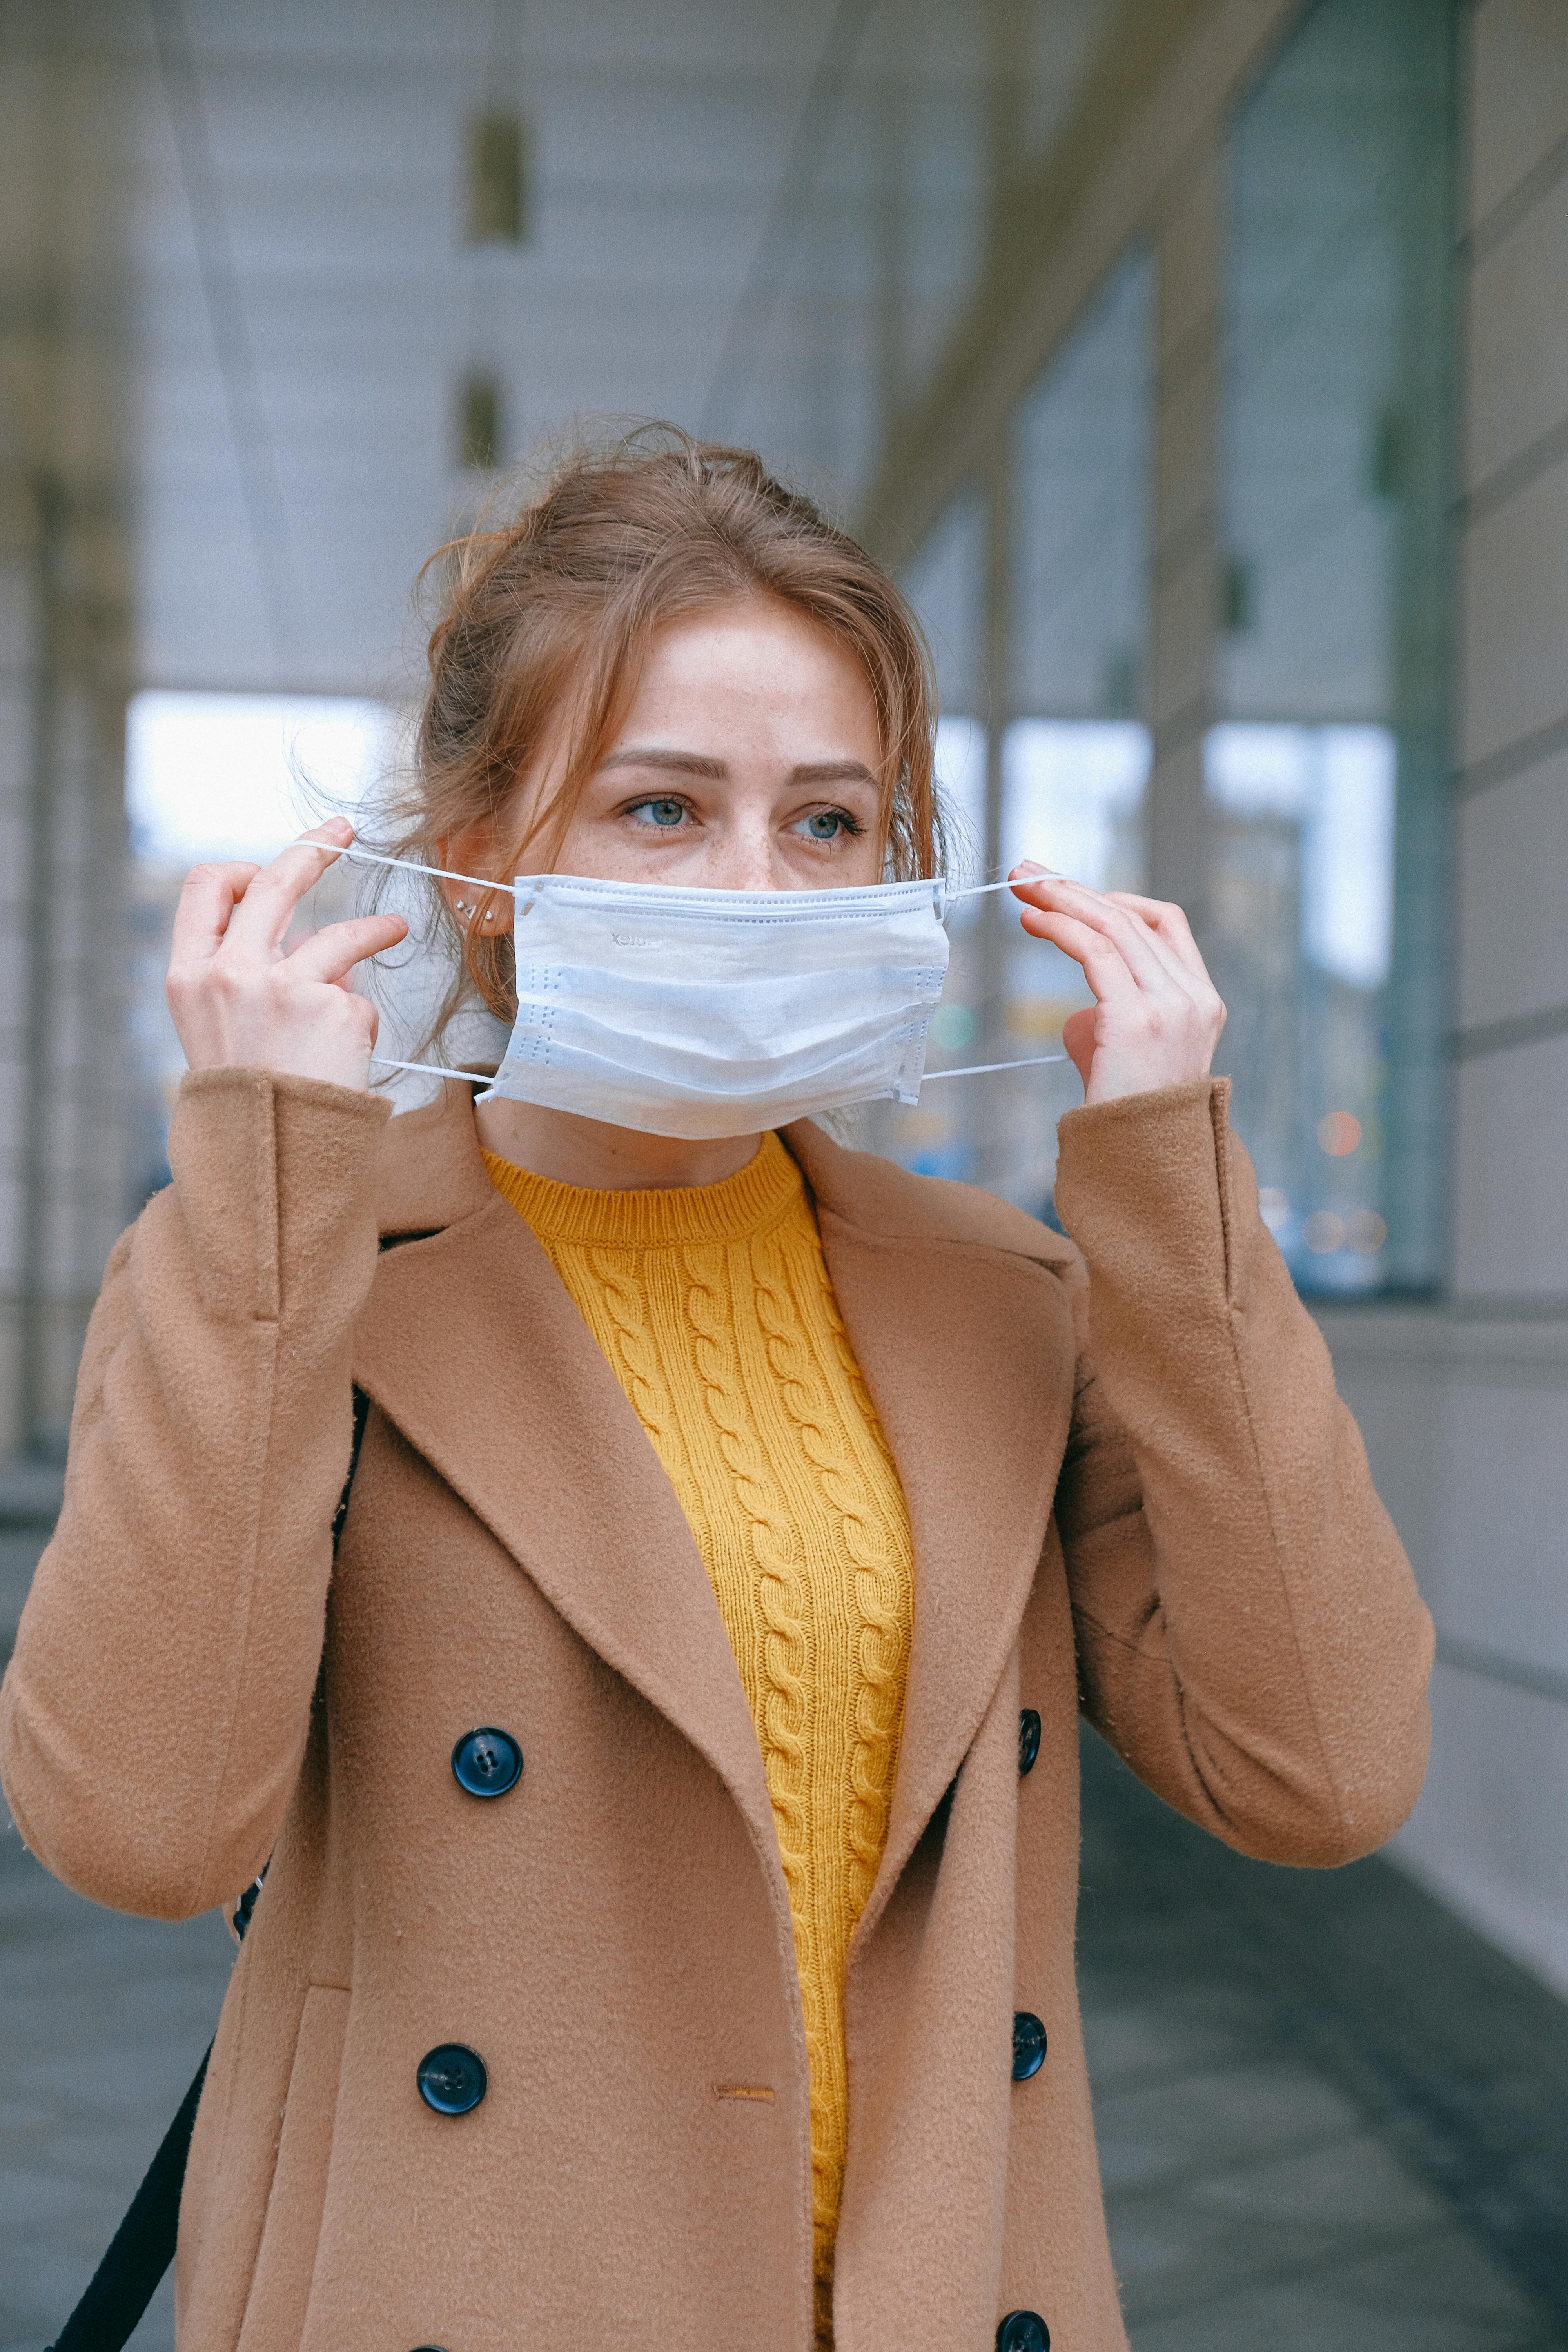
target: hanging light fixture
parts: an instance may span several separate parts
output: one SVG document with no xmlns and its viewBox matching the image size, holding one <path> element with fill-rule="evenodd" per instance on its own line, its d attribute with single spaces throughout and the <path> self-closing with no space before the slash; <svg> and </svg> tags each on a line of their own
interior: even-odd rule
<svg viewBox="0 0 1568 2352">
<path fill-rule="evenodd" d="M 468 131 L 467 232 L 468 242 L 521 244 L 528 235 L 525 134 L 521 116 L 510 111 L 487 110 L 473 117 Z"/>
<path fill-rule="evenodd" d="M 459 233 L 469 255 L 464 266 L 467 351 L 454 383 L 451 423 L 453 459 L 461 469 L 491 474 L 508 462 L 509 404 L 506 388 L 507 321 L 517 293 L 512 265 L 504 256 L 525 244 L 530 233 L 529 141 L 517 97 L 521 84 L 520 37 L 521 0 L 495 0 L 479 103 L 467 119 L 461 161 Z"/>
<path fill-rule="evenodd" d="M 478 470 L 492 470 L 500 463 L 502 407 L 500 383 L 494 374 L 474 370 L 465 376 L 459 388 L 458 409 L 458 455 L 460 465 Z"/>
</svg>

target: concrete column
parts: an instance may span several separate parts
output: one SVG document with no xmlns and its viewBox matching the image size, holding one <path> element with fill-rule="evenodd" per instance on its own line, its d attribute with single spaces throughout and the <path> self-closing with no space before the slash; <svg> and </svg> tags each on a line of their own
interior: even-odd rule
<svg viewBox="0 0 1568 2352">
<path fill-rule="evenodd" d="M 111 65 L 58 42 L 23 46 L 0 46 L 0 200 L 8 287 L 0 335 L 0 832 L 7 854 L 0 876 L 0 1455 L 62 1445 L 83 1329 L 113 1236 L 130 1212 L 124 1144 L 122 981 L 124 960 L 123 723 L 129 667 L 128 509 L 122 430 L 130 278 L 123 241 L 129 173 L 124 84 Z"/>
<path fill-rule="evenodd" d="M 1011 432 L 1004 428 L 993 445 L 984 476 L 986 524 L 985 604 L 983 642 L 987 697 L 984 871 L 989 878 L 1002 872 L 1004 740 L 1012 714 L 1014 620 L 1014 446 Z M 1007 1059 L 1012 1049 L 1005 1026 L 1007 949 L 1016 921 L 1016 902 L 1000 903 L 1005 894 L 991 893 L 980 900 L 975 939 L 980 1026 L 973 1058 L 985 1062 Z M 1006 1150 L 1006 1080 L 995 1085 L 983 1081 L 970 1110 L 975 1150 L 976 1181 L 985 1185 L 1001 1182 Z"/>
<path fill-rule="evenodd" d="M 121 626 L 99 605 L 68 509 L 46 499 L 40 539 L 39 621 L 30 803 L 30 908 L 27 1040 L 26 1238 L 18 1412 L 22 1441 L 28 1449 L 58 1452 L 64 1443 L 83 1334 L 109 1249 L 131 1211 L 125 1147 L 124 977 L 127 953 L 123 787 L 125 687 Z"/>
<path fill-rule="evenodd" d="M 1183 904 L 1200 933 L 1204 928 L 1208 866 L 1202 766 L 1203 739 L 1214 718 L 1223 569 L 1219 441 L 1222 383 L 1224 219 L 1223 163 L 1216 124 L 1210 142 L 1194 156 L 1183 184 L 1159 220 L 1155 242 L 1157 274 L 1156 382 L 1153 436 L 1153 574 L 1147 700 L 1153 738 L 1153 761 L 1146 804 L 1147 870 L 1151 893 Z"/>
<path fill-rule="evenodd" d="M 37 655 L 37 577 L 26 485 L 17 469 L 8 468 L 0 481 L 0 1460 L 16 1452 L 22 1444 L 30 1150 L 30 882 L 33 708 Z"/>
</svg>

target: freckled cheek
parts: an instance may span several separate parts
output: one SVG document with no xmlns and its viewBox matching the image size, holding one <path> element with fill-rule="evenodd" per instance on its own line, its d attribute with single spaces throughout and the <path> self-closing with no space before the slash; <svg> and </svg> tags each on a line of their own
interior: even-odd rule
<svg viewBox="0 0 1568 2352">
<path fill-rule="evenodd" d="M 847 839 L 825 844 L 835 877 L 847 886 L 858 887 L 882 880 L 886 852 L 879 825 L 874 818 L 863 823 L 860 833 Z"/>
</svg>

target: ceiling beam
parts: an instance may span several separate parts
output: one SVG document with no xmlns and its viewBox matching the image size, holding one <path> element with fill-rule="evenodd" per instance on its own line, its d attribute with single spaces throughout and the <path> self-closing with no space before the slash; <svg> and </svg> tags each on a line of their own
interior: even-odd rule
<svg viewBox="0 0 1568 2352">
<path fill-rule="evenodd" d="M 959 486 L 984 464 L 1013 408 L 1121 249 L 1159 217 L 1190 173 L 1211 153 L 1213 114 L 1234 99 L 1304 0 L 1123 0 L 1108 26 L 1076 106 L 1040 164 L 994 206 L 989 247 L 973 293 L 923 394 L 907 415 L 892 422 L 877 475 L 858 519 L 859 536 L 880 560 L 895 566 L 906 560 Z"/>
</svg>

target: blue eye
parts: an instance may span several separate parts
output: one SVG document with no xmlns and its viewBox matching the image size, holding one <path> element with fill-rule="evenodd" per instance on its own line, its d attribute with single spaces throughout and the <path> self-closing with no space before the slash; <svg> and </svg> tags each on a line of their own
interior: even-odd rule
<svg viewBox="0 0 1568 2352">
<path fill-rule="evenodd" d="M 685 803 L 676 799 L 666 796 L 637 803 L 632 813 L 645 821 L 659 827 L 668 829 L 679 825 L 686 814 Z"/>
<path fill-rule="evenodd" d="M 804 830 L 808 837 L 826 843 L 858 830 L 844 811 L 817 811 L 804 821 Z"/>
</svg>

